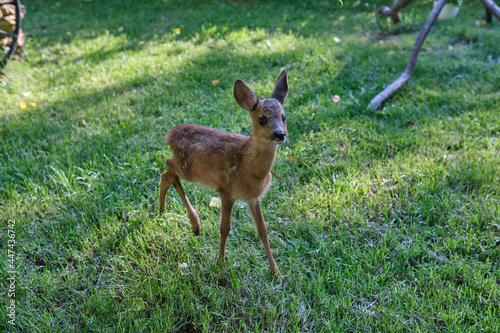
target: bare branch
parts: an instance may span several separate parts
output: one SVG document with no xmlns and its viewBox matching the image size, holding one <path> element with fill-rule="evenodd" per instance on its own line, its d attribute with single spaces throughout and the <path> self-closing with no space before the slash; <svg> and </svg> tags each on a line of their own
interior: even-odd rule
<svg viewBox="0 0 500 333">
<path fill-rule="evenodd" d="M 421 47 L 431 28 L 435 22 L 438 16 L 445 4 L 447 0 L 439 0 L 436 5 L 432 10 L 419 35 L 416 40 L 405 70 L 399 78 L 386 88 L 374 98 L 373 98 L 368 106 L 368 109 L 378 109 L 382 103 L 402 86 L 406 84 L 410 79 L 413 73 L 418 57 Z"/>
<path fill-rule="evenodd" d="M 487 13 L 487 21 L 490 22 L 491 22 L 491 17 L 492 13 L 499 21 L 500 19 L 500 9 L 495 3 L 493 0 L 479 0 L 482 2 L 486 9 Z"/>
<path fill-rule="evenodd" d="M 384 6 L 379 7 L 376 11 L 382 16 L 390 16 L 392 20 L 395 24 L 399 23 L 401 20 L 401 16 L 400 11 L 414 0 L 396 0 L 398 1 L 394 2 L 391 8 Z"/>
</svg>

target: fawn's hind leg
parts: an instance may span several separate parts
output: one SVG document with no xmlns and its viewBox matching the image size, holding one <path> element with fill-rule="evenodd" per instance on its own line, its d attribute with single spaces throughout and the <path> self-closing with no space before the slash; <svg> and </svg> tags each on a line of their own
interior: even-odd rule
<svg viewBox="0 0 500 333">
<path fill-rule="evenodd" d="M 198 216 L 196 212 L 192 206 L 183 189 L 181 185 L 180 180 L 178 176 L 175 171 L 175 167 L 172 159 L 167 159 L 167 170 L 161 174 L 159 188 L 159 209 L 160 213 L 165 210 L 166 200 L 166 194 L 169 188 L 173 185 L 181 198 L 187 210 L 188 216 L 192 226 L 192 230 L 196 236 L 200 234 L 201 227 Z"/>
<path fill-rule="evenodd" d="M 181 198 L 187 210 L 188 216 L 192 226 L 192 231 L 193 231 L 195 235 L 199 235 L 201 230 L 201 227 L 198 216 L 196 212 L 190 203 L 190 202 L 185 193 L 181 185 L 179 178 L 175 175 L 173 185 Z"/>
<path fill-rule="evenodd" d="M 159 188 L 159 212 L 161 213 L 165 210 L 166 202 L 166 195 L 169 189 L 173 184 L 173 178 L 171 174 L 169 174 L 168 170 L 162 173 L 160 177 Z"/>
</svg>

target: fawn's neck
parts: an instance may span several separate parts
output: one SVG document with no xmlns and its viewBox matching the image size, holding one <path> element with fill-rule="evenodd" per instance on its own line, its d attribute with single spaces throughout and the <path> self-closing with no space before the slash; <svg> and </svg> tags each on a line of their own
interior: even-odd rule
<svg viewBox="0 0 500 333">
<path fill-rule="evenodd" d="M 251 169 L 253 174 L 256 178 L 263 179 L 267 177 L 274 163 L 277 149 L 278 145 L 272 142 L 251 136 L 248 141 L 247 145 L 248 148 L 246 158 L 246 165 Z"/>
</svg>

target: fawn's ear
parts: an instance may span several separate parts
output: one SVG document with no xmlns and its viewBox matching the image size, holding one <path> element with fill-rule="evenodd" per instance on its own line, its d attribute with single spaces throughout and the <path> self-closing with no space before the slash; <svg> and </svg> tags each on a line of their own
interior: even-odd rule
<svg viewBox="0 0 500 333">
<path fill-rule="evenodd" d="M 287 74 L 286 70 L 283 70 L 278 79 L 276 83 L 275 88 L 273 92 L 270 97 L 277 100 L 283 105 L 284 101 L 288 94 L 288 85 Z"/>
<path fill-rule="evenodd" d="M 252 89 L 243 81 L 241 79 L 237 79 L 234 86 L 234 96 L 239 106 L 243 108 L 248 111 L 252 111 L 258 103 L 258 99 L 256 95 Z"/>
</svg>

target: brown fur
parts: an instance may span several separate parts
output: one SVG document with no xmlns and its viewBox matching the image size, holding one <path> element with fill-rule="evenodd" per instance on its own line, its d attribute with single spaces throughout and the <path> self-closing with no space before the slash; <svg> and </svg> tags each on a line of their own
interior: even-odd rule
<svg viewBox="0 0 500 333">
<path fill-rule="evenodd" d="M 167 171 L 163 172 L 160 179 L 159 202 L 159 212 L 165 211 L 166 193 L 170 187 L 174 186 L 186 206 L 193 232 L 198 235 L 201 228 L 197 213 L 191 205 L 182 188 L 180 180 L 200 183 L 216 190 L 221 195 L 221 239 L 218 262 L 224 262 L 225 245 L 231 226 L 231 210 L 236 200 L 246 201 L 267 255 L 271 271 L 282 278 L 281 274 L 274 261 L 268 242 L 267 228 L 261 211 L 260 197 L 264 194 L 271 182 L 271 169 L 275 159 L 278 145 L 285 141 L 287 128 L 284 119 L 283 103 L 288 93 L 287 75 L 284 70 L 278 79 L 275 89 L 269 100 L 259 101 L 253 90 L 241 80 L 236 81 L 234 91 L 235 98 L 240 106 L 248 111 L 252 121 L 252 133 L 250 137 L 242 135 L 228 133 L 210 128 L 192 124 L 178 125 L 167 134 L 167 141 L 173 152 L 173 158 L 167 160 Z M 267 120 L 265 124 L 261 124 L 263 119 Z"/>
</svg>

